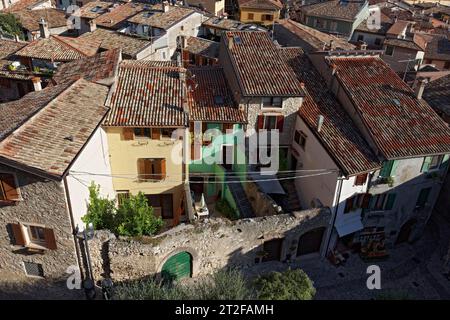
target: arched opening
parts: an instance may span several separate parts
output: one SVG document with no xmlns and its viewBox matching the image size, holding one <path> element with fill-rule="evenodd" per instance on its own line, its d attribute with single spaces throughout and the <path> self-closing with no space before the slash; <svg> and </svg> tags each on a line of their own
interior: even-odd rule
<svg viewBox="0 0 450 320">
<path fill-rule="evenodd" d="M 320 251 L 322 241 L 324 233 L 326 228 L 324 227 L 320 227 L 309 231 L 300 236 L 298 245 L 297 250 L 297 256 L 305 255 L 308 254 L 318 252 Z"/>
<path fill-rule="evenodd" d="M 192 277 L 192 268 L 193 262 L 192 255 L 186 251 L 182 251 L 170 257 L 163 265 L 161 271 L 161 277 L 165 280 L 177 280 L 188 277 Z"/>
<path fill-rule="evenodd" d="M 396 244 L 400 244 L 403 243 L 408 242 L 409 239 L 413 228 L 417 221 L 415 218 L 413 218 L 404 223 L 399 232 L 396 242 Z"/>
</svg>

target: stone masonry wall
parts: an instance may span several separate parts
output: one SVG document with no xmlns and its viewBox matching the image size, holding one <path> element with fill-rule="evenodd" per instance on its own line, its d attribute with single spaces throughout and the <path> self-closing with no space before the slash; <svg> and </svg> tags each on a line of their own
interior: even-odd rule
<svg viewBox="0 0 450 320">
<path fill-rule="evenodd" d="M 244 190 L 254 212 L 258 217 L 267 216 L 278 214 L 277 209 L 278 205 L 266 194 L 260 191 L 257 184 L 254 182 L 248 182 L 243 185 Z"/>
<path fill-rule="evenodd" d="M 328 227 L 331 215 L 329 209 L 313 209 L 289 214 L 285 214 L 234 221 L 220 219 L 212 219 L 196 224 L 180 225 L 158 236 L 137 239 L 117 238 L 107 231 L 97 231 L 95 237 L 90 242 L 90 248 L 94 273 L 96 282 L 109 275 L 115 281 L 138 279 L 159 274 L 165 261 L 176 253 L 185 251 L 191 254 L 193 261 L 192 277 L 205 275 L 225 267 L 249 268 L 255 265 L 262 250 L 264 242 L 276 238 L 284 238 L 281 254 L 281 261 L 285 261 L 290 256 L 295 258 L 299 238 L 306 232 L 319 227 Z M 323 251 L 324 239 L 321 246 Z"/>
</svg>

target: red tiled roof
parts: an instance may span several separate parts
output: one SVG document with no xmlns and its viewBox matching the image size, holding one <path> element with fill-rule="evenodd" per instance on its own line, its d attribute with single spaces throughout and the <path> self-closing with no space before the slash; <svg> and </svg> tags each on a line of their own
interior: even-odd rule
<svg viewBox="0 0 450 320">
<path fill-rule="evenodd" d="M 23 41 L 18 42 L 13 40 L 1 39 L 0 40 L 0 59 L 5 59 L 19 50 L 28 44 L 27 42 L 21 42 Z"/>
<path fill-rule="evenodd" d="M 303 96 L 304 93 L 296 76 L 292 69 L 288 66 L 282 58 L 277 47 L 271 40 L 268 33 L 256 31 L 228 31 L 222 39 L 225 43 L 225 46 L 240 84 L 243 96 Z M 230 50 L 228 46 L 228 38 L 232 37 L 233 46 Z"/>
<path fill-rule="evenodd" d="M 44 9 L 32 10 L 25 9 L 18 11 L 14 11 L 13 13 L 17 18 L 20 22 L 22 26 L 26 29 L 30 31 L 39 31 L 39 22 L 42 17 L 46 20 L 49 29 L 63 27 L 67 26 L 67 19 L 63 10 L 52 8 L 48 8 Z"/>
<path fill-rule="evenodd" d="M 97 25 L 105 28 L 118 29 L 126 25 L 126 20 L 130 18 L 136 14 L 144 10 L 146 5 L 142 3 L 130 2 L 131 3 L 120 4 L 104 14 L 103 14 L 98 17 L 94 19 Z"/>
<path fill-rule="evenodd" d="M 37 112 L 28 114 L 25 120 L 18 129 L 3 139 L 0 143 L 0 162 L 13 162 L 49 175 L 61 179 L 76 157 L 109 110 L 103 106 L 109 89 L 105 86 L 91 83 L 82 78 L 67 87 L 63 84 L 64 90 L 51 100 L 43 105 Z M 50 91 L 59 90 L 55 87 L 43 89 L 41 94 L 45 94 Z M 26 95 L 23 99 L 30 99 Z"/>
<path fill-rule="evenodd" d="M 83 78 L 89 81 L 96 82 L 103 82 L 103 80 L 112 79 L 117 72 L 121 57 L 120 49 L 114 49 L 104 52 L 102 52 L 91 57 L 87 57 L 82 59 L 63 64 L 57 68 L 57 72 L 53 75 L 52 80 L 54 83 L 59 84 Z"/>
<path fill-rule="evenodd" d="M 234 102 L 232 93 L 228 85 L 222 67 L 217 67 L 207 66 L 205 67 L 195 67 L 187 69 L 190 76 L 187 81 L 189 110 L 190 120 L 195 121 L 228 122 L 237 123 L 247 123 L 246 113 L 238 108 L 237 104 Z"/>
<path fill-rule="evenodd" d="M 16 55 L 26 57 L 45 60 L 65 62 L 80 59 L 84 57 L 94 55 L 99 50 L 100 42 L 92 39 L 80 38 L 73 38 L 53 35 L 48 38 L 35 40 L 16 53 Z"/>
<path fill-rule="evenodd" d="M 282 9 L 283 5 L 283 4 L 278 1 L 272 0 L 238 0 L 239 9 L 240 8 L 247 8 L 254 9 L 269 10 L 274 11 Z"/>
<path fill-rule="evenodd" d="M 331 1 L 326 1 L 303 6 L 299 9 L 309 16 L 325 17 L 333 19 L 337 19 L 349 21 L 354 21 L 366 2 L 362 1 L 348 1 L 344 4 L 342 0 L 329 0 Z"/>
<path fill-rule="evenodd" d="M 410 87 L 399 78 L 395 72 L 391 69 L 378 57 L 373 56 L 355 57 L 335 57 L 325 57 L 330 66 L 335 66 L 337 77 L 356 109 L 363 123 L 368 130 L 375 143 L 383 155 L 388 159 L 423 156 L 433 154 L 450 153 L 450 130 L 442 120 L 425 101 L 417 99 Z"/>
<path fill-rule="evenodd" d="M 373 170 L 381 166 L 377 158 L 354 124 L 349 116 L 337 100 L 329 91 L 324 80 L 305 54 L 298 48 L 282 48 L 280 51 L 285 59 L 294 70 L 299 78 L 305 85 L 305 90 L 306 94 L 302 105 L 298 112 L 299 115 L 309 128 L 319 140 L 346 176 Z M 319 115 L 323 115 L 324 119 L 321 130 L 317 132 L 317 123 Z"/>
<path fill-rule="evenodd" d="M 399 35 L 404 32 L 407 27 L 411 22 L 407 21 L 397 20 L 399 21 L 394 22 L 394 24 L 388 29 L 386 33 L 388 34 L 395 35 Z"/>
<path fill-rule="evenodd" d="M 184 83 L 180 77 L 180 73 L 186 70 L 177 67 L 173 67 L 170 63 L 165 64 L 163 63 L 157 64 L 153 61 L 129 61 L 125 60 L 120 65 L 116 89 L 111 100 L 111 111 L 103 124 L 107 126 L 145 126 L 168 127 L 178 127 L 187 126 L 187 112 L 183 110 Z"/>
</svg>

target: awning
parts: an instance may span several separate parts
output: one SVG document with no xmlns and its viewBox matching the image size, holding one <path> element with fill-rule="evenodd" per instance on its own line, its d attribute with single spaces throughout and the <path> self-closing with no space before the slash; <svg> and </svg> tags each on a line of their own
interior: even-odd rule
<svg viewBox="0 0 450 320">
<path fill-rule="evenodd" d="M 279 182 L 279 181 L 276 175 L 262 175 L 254 173 L 253 174 L 249 174 L 249 175 L 257 184 L 260 188 L 262 192 L 269 194 L 286 194 L 285 190 L 283 188 Z"/>
<path fill-rule="evenodd" d="M 338 224 L 334 225 L 339 235 L 339 237 L 343 237 L 344 236 L 363 229 L 364 227 L 361 221 L 361 217 L 359 214 L 348 218 Z"/>
</svg>

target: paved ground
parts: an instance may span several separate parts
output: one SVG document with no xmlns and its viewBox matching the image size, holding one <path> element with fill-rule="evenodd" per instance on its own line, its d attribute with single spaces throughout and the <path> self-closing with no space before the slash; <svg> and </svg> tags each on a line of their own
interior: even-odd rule
<svg viewBox="0 0 450 320">
<path fill-rule="evenodd" d="M 450 242 L 450 224 L 438 217 L 433 217 L 429 223 L 425 233 L 415 244 L 403 244 L 390 250 L 391 256 L 387 261 L 367 263 L 363 262 L 357 255 L 353 255 L 349 258 L 344 266 L 335 267 L 325 260 L 321 260 L 317 257 L 311 257 L 291 267 L 300 267 L 307 273 L 314 282 L 317 290 L 316 299 L 373 299 L 380 298 L 380 295 L 393 294 L 414 299 L 450 299 L 450 284 L 449 269 L 444 262 Z M 366 282 L 368 277 L 366 273 L 367 267 L 372 264 L 377 264 L 381 270 L 381 290 L 367 290 Z M 261 265 L 261 270 L 252 270 L 252 272 L 264 272 L 263 268 L 267 271 L 271 269 L 280 270 L 287 268 L 286 264 L 278 263 L 273 263 Z"/>
</svg>

